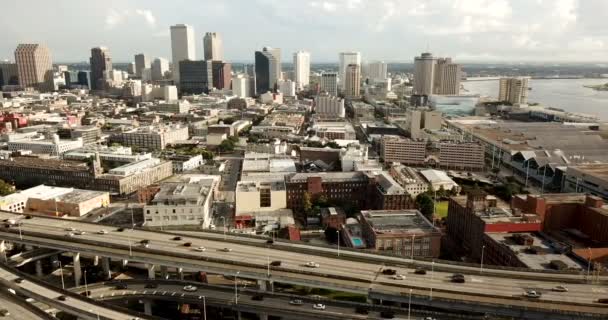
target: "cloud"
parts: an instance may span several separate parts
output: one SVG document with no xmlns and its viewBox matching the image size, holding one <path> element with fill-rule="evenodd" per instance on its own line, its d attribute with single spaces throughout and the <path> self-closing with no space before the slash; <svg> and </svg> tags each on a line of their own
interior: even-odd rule
<svg viewBox="0 0 608 320">
<path fill-rule="evenodd" d="M 136 9 L 135 12 L 138 15 L 142 16 L 147 23 L 147 24 L 151 26 L 155 26 L 156 22 L 156 19 L 153 14 L 150 10 L 138 9 Z"/>
<path fill-rule="evenodd" d="M 119 25 L 126 23 L 132 18 L 137 17 L 141 17 L 146 24 L 150 27 L 155 27 L 156 23 L 156 19 L 154 15 L 151 10 L 144 9 L 126 10 L 119 11 L 112 9 L 108 12 L 105 18 L 105 29 L 112 29 Z"/>
</svg>

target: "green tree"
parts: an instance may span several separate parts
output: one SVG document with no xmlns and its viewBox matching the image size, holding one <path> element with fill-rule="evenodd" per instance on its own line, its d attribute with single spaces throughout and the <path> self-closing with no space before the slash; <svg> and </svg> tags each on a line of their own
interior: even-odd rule
<svg viewBox="0 0 608 320">
<path fill-rule="evenodd" d="M 15 189 L 16 188 L 12 185 L 2 180 L 0 180 L 0 196 L 5 196 L 14 193 Z"/>
<path fill-rule="evenodd" d="M 214 153 L 208 150 L 203 150 L 202 149 L 201 154 L 203 158 L 203 159 L 208 160 L 212 160 L 214 157 Z"/>
<path fill-rule="evenodd" d="M 305 213 L 310 213 L 312 208 L 312 202 L 311 195 L 307 192 L 305 192 L 302 199 L 302 207 Z"/>
<path fill-rule="evenodd" d="M 434 211 L 434 202 L 432 198 L 429 194 L 425 193 L 422 193 L 417 196 L 415 201 L 417 209 L 426 217 L 430 220 L 432 220 Z"/>
<path fill-rule="evenodd" d="M 227 139 L 222 141 L 218 148 L 221 152 L 229 152 L 234 151 L 234 147 L 235 147 L 233 140 L 229 139 Z"/>
</svg>

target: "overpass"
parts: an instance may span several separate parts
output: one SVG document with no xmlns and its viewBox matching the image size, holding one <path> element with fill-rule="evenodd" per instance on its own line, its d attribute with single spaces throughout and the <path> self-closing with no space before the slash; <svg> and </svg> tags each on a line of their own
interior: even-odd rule
<svg viewBox="0 0 608 320">
<path fill-rule="evenodd" d="M 183 275 L 183 269 L 229 275 L 258 280 L 261 288 L 269 288 L 276 282 L 337 290 L 365 295 L 370 298 L 403 302 L 411 289 L 418 305 L 476 312 L 490 312 L 494 314 L 535 319 L 600 319 L 608 316 L 608 308 L 596 301 L 608 295 L 605 275 L 598 278 L 598 283 L 585 282 L 581 274 L 563 274 L 494 269 L 485 269 L 481 274 L 478 268 L 440 263 L 424 262 L 361 252 L 342 251 L 340 257 L 335 249 L 298 244 L 277 243 L 267 246 L 263 239 L 234 236 L 225 236 L 220 233 L 205 233 L 202 237 L 182 236 L 180 240 L 173 240 L 174 234 L 141 230 L 124 230 L 120 232 L 112 227 L 76 221 L 37 216 L 32 219 L 23 219 L 20 227 L 0 227 L 0 239 L 32 246 L 74 252 L 75 278 L 79 284 L 80 255 L 101 257 L 105 270 L 108 259 L 147 263 L 149 278 L 154 279 L 159 268 L 161 274 L 167 274 L 167 268 L 175 268 L 178 274 Z M 390 266 L 399 273 L 406 275 L 406 280 L 396 280 L 381 274 L 382 265 Z M 532 300 L 523 298 L 523 293 L 531 288 L 544 293 L 541 299 Z M 449 280 L 453 272 L 464 273 L 467 283 L 455 284 Z M 413 274 L 412 263 L 428 266 L 429 272 L 425 275 Z M 567 284 L 568 293 L 551 291 L 554 286 Z M 85 231 L 83 235 L 66 236 L 69 228 Z M 0 212 L 0 219 L 14 218 L 15 214 Z M 312 260 L 319 264 L 319 268 L 309 268 L 304 265 Z M 270 267 L 269 261 L 281 261 L 281 267 Z M 151 245 L 147 248 L 137 245 L 143 240 L 148 240 Z M 201 246 L 205 246 L 206 252 L 198 252 L 192 249 Z M 97 233 L 103 229 L 108 230 L 108 234 Z M 183 245 L 191 242 L 191 247 Z"/>
<path fill-rule="evenodd" d="M 9 313 L 1 318 L 11 320 L 52 320 L 56 318 L 37 308 L 24 299 L 13 294 L 4 288 L 0 292 L 0 308 L 5 310 Z"/>
</svg>

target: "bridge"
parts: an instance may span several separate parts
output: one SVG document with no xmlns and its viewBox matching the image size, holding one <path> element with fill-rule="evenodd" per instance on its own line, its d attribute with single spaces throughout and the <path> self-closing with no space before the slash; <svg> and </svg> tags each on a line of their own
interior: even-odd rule
<svg viewBox="0 0 608 320">
<path fill-rule="evenodd" d="M 147 264 L 149 278 L 154 279 L 158 270 L 162 276 L 172 267 L 182 280 L 184 270 L 202 271 L 257 280 L 261 290 L 270 290 L 274 282 L 335 290 L 365 295 L 372 300 L 407 302 L 411 290 L 413 303 L 430 307 L 477 312 L 490 312 L 494 314 L 532 319 L 600 319 L 608 316 L 608 308 L 596 301 L 606 296 L 607 276 L 600 276 L 593 283 L 580 274 L 535 272 L 497 269 L 483 269 L 451 264 L 416 261 L 395 257 L 300 244 L 277 242 L 269 246 L 263 239 L 203 232 L 200 236 L 181 235 L 179 240 L 174 240 L 175 234 L 142 230 L 119 230 L 109 226 L 55 218 L 37 216 L 32 219 L 22 219 L 19 227 L 0 227 L 0 240 L 73 253 L 76 284 L 80 284 L 80 255 L 100 257 L 104 270 L 109 268 L 108 259 Z M 396 280 L 381 273 L 383 266 L 389 267 L 406 276 L 404 280 Z M 532 289 L 542 292 L 542 299 L 527 299 L 523 297 L 524 291 Z M 449 281 L 454 272 L 465 274 L 466 282 L 457 284 Z M 426 275 L 414 274 L 413 264 L 429 269 Z M 558 285 L 567 285 L 569 292 L 556 292 L 551 289 Z M 16 218 L 13 213 L 0 212 L 0 219 Z M 85 232 L 81 235 L 66 236 L 71 228 Z M 310 268 L 305 265 L 312 260 L 320 265 L 316 268 Z M 282 261 L 279 267 L 270 267 L 270 261 Z M 143 239 L 149 241 L 149 247 L 139 245 Z M 205 246 L 205 252 L 194 251 L 199 246 Z"/>
</svg>

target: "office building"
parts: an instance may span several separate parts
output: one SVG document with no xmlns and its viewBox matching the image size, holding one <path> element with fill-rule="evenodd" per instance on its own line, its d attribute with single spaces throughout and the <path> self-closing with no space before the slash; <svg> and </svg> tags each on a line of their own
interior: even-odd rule
<svg viewBox="0 0 608 320">
<path fill-rule="evenodd" d="M 8 150 L 15 151 L 28 150 L 35 154 L 47 154 L 55 156 L 58 156 L 67 151 L 79 148 L 83 146 L 83 139 L 71 140 L 60 140 L 58 135 L 54 134 L 52 139 L 24 139 L 13 141 L 7 143 Z"/>
<path fill-rule="evenodd" d="M 90 71 L 79 71 L 77 75 L 77 81 L 78 85 L 83 86 L 89 89 L 92 87 L 90 80 L 91 79 L 91 75 Z"/>
<path fill-rule="evenodd" d="M 440 58 L 436 60 L 433 89 L 433 93 L 439 95 L 458 95 L 460 92 L 461 68 L 461 64 L 452 63 L 451 58 Z"/>
<path fill-rule="evenodd" d="M 254 216 L 266 212 L 271 212 L 287 208 L 287 198 L 284 178 L 283 174 L 270 173 L 264 174 L 259 174 L 243 177 L 237 184 L 235 196 L 235 207 L 236 215 L 241 217 L 245 215 Z"/>
<path fill-rule="evenodd" d="M 431 53 L 422 53 L 420 57 L 415 57 L 414 64 L 414 88 L 413 93 L 419 95 L 431 95 L 433 92 L 434 78 L 436 63 L 436 58 L 433 57 Z"/>
<path fill-rule="evenodd" d="M 322 122 L 316 122 L 312 127 L 316 134 L 319 138 L 323 138 L 331 140 L 356 140 L 356 133 L 354 128 L 350 122 L 330 121 L 324 121 Z"/>
<path fill-rule="evenodd" d="M 255 66 L 256 88 L 256 94 L 260 95 L 269 91 L 276 91 L 281 72 L 281 50 L 278 48 L 264 47 L 262 51 L 255 51 Z"/>
<path fill-rule="evenodd" d="M 310 53 L 305 51 L 299 51 L 293 54 L 294 62 L 294 73 L 295 73 L 294 77 L 297 89 L 298 90 L 302 90 L 309 85 L 310 71 Z"/>
<path fill-rule="evenodd" d="M 321 94 L 315 98 L 315 114 L 320 117 L 325 118 L 344 118 L 345 114 L 344 99 L 334 96 L 327 94 Z"/>
<path fill-rule="evenodd" d="M 170 27 L 171 36 L 171 40 L 173 75 L 173 79 L 178 84 L 181 78 L 179 72 L 180 66 L 180 62 L 184 60 L 190 60 L 192 61 L 196 59 L 195 54 L 195 40 L 193 27 L 185 24 L 178 24 Z"/>
<path fill-rule="evenodd" d="M 321 74 L 320 83 L 320 90 L 326 92 L 330 95 L 334 96 L 338 96 L 338 74 L 334 72 L 324 72 Z"/>
<path fill-rule="evenodd" d="M 231 74 L 232 72 L 231 64 L 223 61 L 215 61 L 215 60 L 211 62 L 212 70 L 212 79 L 213 87 L 220 90 L 223 89 L 230 89 Z"/>
<path fill-rule="evenodd" d="M 11 63 L 7 61 L 0 61 L 0 88 L 5 85 L 19 85 L 17 63 Z"/>
<path fill-rule="evenodd" d="M 207 32 L 204 36 L 203 40 L 204 52 L 204 60 L 215 60 L 219 61 L 223 60 L 223 44 L 222 39 L 219 33 L 213 32 Z"/>
<path fill-rule="evenodd" d="M 513 78 L 501 78 L 499 81 L 499 89 L 498 100 L 501 101 L 516 105 L 519 104 L 527 104 L 529 87 L 529 77 L 515 77 Z"/>
<path fill-rule="evenodd" d="M 53 82 L 53 72 L 52 61 L 50 51 L 46 46 L 38 44 L 19 44 L 15 51 L 15 60 L 17 67 L 19 86 L 25 89 L 31 88 L 41 91 L 52 91 L 54 87 Z"/>
<path fill-rule="evenodd" d="M 180 87 L 180 92 L 183 94 L 197 94 L 208 93 L 213 85 L 212 62 L 200 60 L 196 61 L 188 60 L 183 60 L 179 62 L 179 71 L 180 81 L 179 79 Z"/>
<path fill-rule="evenodd" d="M 360 69 L 361 63 L 361 54 L 358 52 L 341 52 L 339 55 L 339 70 L 338 77 L 339 75 L 340 88 L 344 91 L 346 82 L 345 81 L 346 77 L 347 67 L 352 64 L 357 65 Z"/>
<path fill-rule="evenodd" d="M 296 95 L 296 84 L 294 81 L 290 80 L 280 80 L 279 83 L 278 87 L 280 92 L 286 97 L 295 97 Z"/>
<path fill-rule="evenodd" d="M 142 73 L 144 69 L 151 68 L 151 63 L 150 59 L 146 54 L 142 53 L 135 55 L 135 75 L 140 78 L 142 77 Z"/>
<path fill-rule="evenodd" d="M 117 143 L 124 146 L 134 146 L 151 150 L 163 150 L 168 145 L 180 141 L 188 140 L 189 136 L 187 126 L 181 126 L 177 123 L 176 125 L 166 126 L 148 126 L 135 128 L 122 132 L 112 133 L 109 139 L 112 143 Z"/>
<path fill-rule="evenodd" d="M 105 86 L 105 75 L 109 72 L 113 72 L 112 63 L 109 50 L 105 47 L 96 47 L 91 49 L 90 66 L 90 90 L 103 90 Z"/>
<path fill-rule="evenodd" d="M 153 81 L 156 81 L 163 80 L 168 72 L 169 72 L 169 61 L 163 58 L 155 58 L 152 63 L 151 68 L 151 76 Z"/>
<path fill-rule="evenodd" d="M 344 95 L 348 98 L 355 99 L 360 97 L 360 84 L 361 86 L 360 80 L 361 76 L 360 71 L 360 65 L 354 64 L 349 64 L 346 69 L 345 73 L 344 86 Z"/>
<path fill-rule="evenodd" d="M 234 77 L 233 77 L 231 81 L 231 87 L 234 95 L 235 95 L 240 98 L 244 98 L 249 97 L 249 77 L 248 77 L 244 75 L 238 75 Z"/>
<path fill-rule="evenodd" d="M 388 64 L 383 61 L 376 61 L 367 64 L 365 78 L 370 79 L 376 81 L 383 80 L 388 78 L 388 70 L 387 65 Z"/>
</svg>

